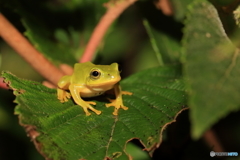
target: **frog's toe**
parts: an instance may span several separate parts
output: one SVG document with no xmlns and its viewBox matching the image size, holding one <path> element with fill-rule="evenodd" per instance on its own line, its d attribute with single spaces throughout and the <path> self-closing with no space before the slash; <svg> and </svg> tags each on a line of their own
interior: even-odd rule
<svg viewBox="0 0 240 160">
<path fill-rule="evenodd" d="M 58 95 L 58 99 L 59 99 L 61 103 L 67 102 L 70 97 L 71 99 L 71 94 L 67 92 L 63 92 L 62 94 Z"/>
<path fill-rule="evenodd" d="M 108 104 L 105 105 L 109 105 L 107 107 L 113 106 L 115 102 L 115 99 L 106 98 L 110 101 L 108 102 L 112 102 Z M 111 104 L 112 104 L 112 105 L 111 106 Z"/>
<path fill-rule="evenodd" d="M 128 107 L 124 106 L 121 106 L 122 109 L 127 110 L 128 110 Z"/>
<path fill-rule="evenodd" d="M 101 111 L 97 110 L 95 111 L 94 112 L 98 115 L 102 114 L 101 113 Z"/>
<path fill-rule="evenodd" d="M 85 110 L 83 111 L 87 114 L 85 115 L 88 116 L 92 114 L 88 111 L 90 110 L 94 112 L 98 115 L 102 114 L 100 113 L 102 112 L 92 107 L 90 104 L 94 104 L 94 105 L 97 103 L 93 102 L 87 101 L 89 102 L 84 101 L 86 102 L 85 105 L 80 106 Z"/>
<path fill-rule="evenodd" d="M 118 110 L 115 110 L 113 113 L 113 115 L 117 116 L 118 114 Z"/>
<path fill-rule="evenodd" d="M 118 111 L 121 107 L 123 110 L 128 110 L 128 107 L 125 106 L 121 103 L 115 100 L 111 100 L 112 102 L 104 105 L 107 107 L 113 106 L 114 108 L 113 116 L 114 115 L 118 115 Z"/>
<path fill-rule="evenodd" d="M 86 116 L 90 116 L 92 114 L 90 112 L 86 112 Z"/>
<path fill-rule="evenodd" d="M 96 105 L 96 102 L 88 101 L 84 101 L 87 103 L 92 105 Z"/>
<path fill-rule="evenodd" d="M 114 106 L 115 108 L 113 114 L 114 115 L 118 115 L 118 110 L 121 108 L 125 110 L 128 110 L 128 107 L 124 106 Z"/>
<path fill-rule="evenodd" d="M 62 101 L 62 103 L 69 101 L 68 100 L 67 96 L 66 98 L 65 96 Z"/>
<path fill-rule="evenodd" d="M 94 112 L 98 115 L 102 114 L 100 113 L 102 112 L 90 106 L 87 108 L 91 110 Z"/>
<path fill-rule="evenodd" d="M 58 100 L 62 103 L 64 103 L 66 101 L 64 97 L 60 96 L 62 97 L 58 97 Z"/>
<path fill-rule="evenodd" d="M 120 92 L 124 95 L 132 95 L 134 93 L 126 91 L 122 91 Z"/>
<path fill-rule="evenodd" d="M 107 103 L 109 104 L 105 104 L 105 105 L 107 108 L 115 105 L 112 103 Z"/>
<path fill-rule="evenodd" d="M 66 96 L 65 97 L 69 99 L 71 98 L 71 94 L 70 93 L 66 93 Z"/>
</svg>

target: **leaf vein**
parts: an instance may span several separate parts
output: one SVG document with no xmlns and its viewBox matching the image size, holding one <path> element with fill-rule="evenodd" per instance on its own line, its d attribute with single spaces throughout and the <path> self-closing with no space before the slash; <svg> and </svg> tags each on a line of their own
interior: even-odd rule
<svg viewBox="0 0 240 160">
<path fill-rule="evenodd" d="M 106 151 L 105 156 L 106 157 L 108 152 L 109 146 L 112 140 L 113 135 L 117 121 L 118 121 L 118 117 L 117 115 L 113 124 L 112 129 L 108 143 L 106 147 Z"/>
<path fill-rule="evenodd" d="M 161 114 L 162 113 L 166 115 L 167 117 L 171 119 L 173 117 L 170 116 L 161 109 L 155 106 L 155 105 L 151 106 L 156 109 L 158 112 L 159 110 Z M 144 100 L 139 97 L 135 96 L 137 98 L 147 103 L 147 104 L 151 104 L 149 103 L 145 100 Z M 133 95 L 132 94 L 132 96 L 133 96 Z"/>
</svg>

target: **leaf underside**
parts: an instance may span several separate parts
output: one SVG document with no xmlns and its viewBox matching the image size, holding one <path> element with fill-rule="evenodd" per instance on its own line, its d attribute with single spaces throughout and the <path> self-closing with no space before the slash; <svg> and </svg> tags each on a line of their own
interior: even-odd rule
<svg viewBox="0 0 240 160">
<path fill-rule="evenodd" d="M 189 84 L 189 106 L 191 107 L 190 114 L 192 125 L 192 134 L 194 138 L 198 138 L 203 134 L 205 130 L 209 128 L 220 119 L 231 112 L 239 109 L 240 99 L 239 97 L 240 93 L 240 87 L 239 83 L 240 79 L 239 75 L 240 71 L 239 50 L 235 47 L 227 36 L 222 25 L 217 12 L 213 5 L 206 1 L 197 1 L 189 6 L 189 13 L 185 23 L 186 27 L 184 30 L 184 46 L 186 58 L 185 67 L 184 67 L 186 76 Z"/>
<path fill-rule="evenodd" d="M 39 134 L 36 140 L 32 137 L 37 144 L 37 147 L 45 157 L 58 160 L 63 159 L 73 160 L 80 159 L 94 160 L 99 159 L 130 159 L 125 150 L 126 143 L 130 140 L 135 138 L 140 140 L 149 152 L 161 143 L 161 134 L 167 123 L 173 122 L 176 115 L 185 108 L 186 102 L 186 96 L 183 82 L 180 78 L 182 72 L 175 66 L 169 67 L 160 67 L 147 70 L 138 73 L 122 81 L 121 85 L 124 90 L 132 92 L 133 96 L 123 95 L 124 103 L 129 109 L 125 111 L 121 109 L 118 116 L 112 116 L 113 108 L 105 108 L 106 96 L 93 98 L 97 104 L 95 108 L 102 111 L 101 115 L 92 114 L 91 116 L 86 116 L 82 108 L 74 103 L 72 99 L 63 104 L 58 101 L 56 94 L 56 89 L 50 89 L 36 82 L 20 79 L 13 75 L 7 72 L 2 73 L 5 80 L 14 91 L 16 98 L 15 102 L 19 105 L 15 108 L 15 114 L 19 115 L 20 123 L 23 127 L 32 126 Z"/>
</svg>

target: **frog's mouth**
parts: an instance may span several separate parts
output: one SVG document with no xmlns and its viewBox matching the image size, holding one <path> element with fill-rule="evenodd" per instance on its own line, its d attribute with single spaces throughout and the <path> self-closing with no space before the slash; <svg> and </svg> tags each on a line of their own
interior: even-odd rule
<svg viewBox="0 0 240 160">
<path fill-rule="evenodd" d="M 106 88 L 104 87 L 108 88 L 111 87 L 117 83 L 121 80 L 121 77 L 117 77 L 119 78 L 112 79 L 104 82 L 93 84 L 91 84 L 87 85 L 90 86 L 94 88 Z"/>
</svg>

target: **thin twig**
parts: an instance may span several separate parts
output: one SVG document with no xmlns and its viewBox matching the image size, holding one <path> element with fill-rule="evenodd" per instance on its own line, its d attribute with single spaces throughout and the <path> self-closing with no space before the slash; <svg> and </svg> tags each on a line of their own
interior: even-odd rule
<svg viewBox="0 0 240 160">
<path fill-rule="evenodd" d="M 147 20 L 143 20 L 143 23 L 149 36 L 150 41 L 153 49 L 155 53 L 157 59 L 160 66 L 164 66 L 163 57 L 162 59 L 162 54 L 161 54 L 157 45 L 157 43 L 155 39 L 154 34 L 153 35 L 152 30 Z"/>
<path fill-rule="evenodd" d="M 103 6 L 107 7 L 107 11 L 103 17 L 100 20 L 98 24 L 95 28 L 87 45 L 84 53 L 82 57 L 79 61 L 80 63 L 90 61 L 92 60 L 95 52 L 99 44 L 103 38 L 106 32 L 109 27 L 113 22 L 124 10 L 138 0 L 109 0 L 111 1 L 106 4 Z"/>
<path fill-rule="evenodd" d="M 33 47 L 30 43 L 13 25 L 1 14 L 0 15 L 0 36 L 20 55 L 38 72 L 45 78 L 54 84 L 57 84 L 58 80 L 64 75 L 60 70 L 51 63 L 39 52 Z"/>
<path fill-rule="evenodd" d="M 207 131 L 206 131 L 204 135 L 203 136 L 204 139 L 210 148 L 214 147 L 213 148 L 213 151 L 218 152 L 224 152 L 224 150 L 214 131 L 215 130 L 211 129 Z"/>
</svg>

